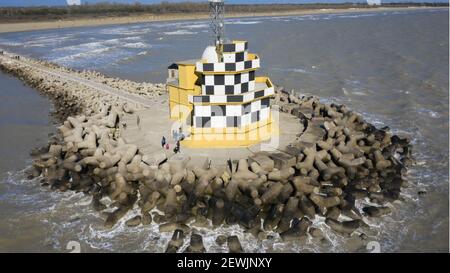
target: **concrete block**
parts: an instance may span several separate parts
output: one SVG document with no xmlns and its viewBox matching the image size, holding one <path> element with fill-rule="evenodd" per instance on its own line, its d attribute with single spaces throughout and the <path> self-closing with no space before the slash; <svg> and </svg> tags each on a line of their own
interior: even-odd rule
<svg viewBox="0 0 450 273">
<path fill-rule="evenodd" d="M 292 114 L 294 109 L 300 107 L 297 104 L 293 103 L 289 103 L 282 105 L 281 110 L 281 111 L 287 113 Z"/>
<path fill-rule="evenodd" d="M 279 169 L 279 170 L 294 166 L 296 163 L 296 157 L 286 153 L 280 153 L 275 153 L 270 155 L 270 157 L 274 162 L 274 164 L 275 168 Z"/>
<path fill-rule="evenodd" d="M 255 162 L 259 164 L 264 171 L 269 172 L 274 168 L 274 162 L 270 157 L 265 154 L 261 153 L 258 153 L 251 157 L 249 157 L 249 162 L 247 163 L 252 164 L 250 163 Z"/>
<path fill-rule="evenodd" d="M 298 157 L 301 153 L 303 151 L 304 147 L 300 147 L 296 145 L 289 144 L 284 150 L 285 153 L 291 156 L 295 157 L 295 159 L 296 163 L 298 161 Z"/>
<path fill-rule="evenodd" d="M 150 166 L 158 166 L 163 162 L 167 160 L 167 157 L 165 153 L 163 152 L 159 152 L 161 153 L 155 153 L 151 155 L 144 155 L 141 160 Z"/>
</svg>

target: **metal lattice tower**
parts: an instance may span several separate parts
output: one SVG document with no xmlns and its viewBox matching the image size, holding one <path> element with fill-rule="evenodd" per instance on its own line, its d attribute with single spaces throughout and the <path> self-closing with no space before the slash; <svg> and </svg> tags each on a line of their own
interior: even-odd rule
<svg viewBox="0 0 450 273">
<path fill-rule="evenodd" d="M 217 47 L 219 44 L 223 44 L 224 32 L 224 0 L 209 0 L 209 4 L 210 18 L 211 22 L 210 23 L 213 33 L 214 39 L 214 43 Z"/>
</svg>

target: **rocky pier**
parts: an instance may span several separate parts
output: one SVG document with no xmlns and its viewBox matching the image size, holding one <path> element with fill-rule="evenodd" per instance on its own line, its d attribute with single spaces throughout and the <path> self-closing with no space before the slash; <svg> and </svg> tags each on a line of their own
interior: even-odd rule
<svg viewBox="0 0 450 273">
<path fill-rule="evenodd" d="M 141 225 L 158 224 L 160 232 L 174 233 L 167 247 L 167 252 L 177 252 L 186 240 L 190 240 L 187 252 L 205 252 L 202 236 L 192 230 L 196 227 L 214 228 L 223 225 L 237 224 L 257 240 L 266 240 L 268 232 L 276 232 L 283 241 L 297 241 L 307 237 L 323 239 L 323 231 L 313 224 L 315 218 L 324 218 L 327 226 L 335 232 L 345 237 L 368 228 L 365 221 L 368 217 L 379 218 L 392 212 L 391 202 L 401 199 L 402 188 L 408 185 L 405 175 L 407 168 L 412 162 L 410 140 L 391 134 L 388 127 L 378 128 L 364 120 L 362 116 L 343 105 L 321 103 L 317 97 L 305 96 L 277 87 L 273 103 L 284 113 L 294 117 L 303 126 L 288 145 L 272 152 L 255 152 L 247 156 L 216 164 L 210 160 L 192 162 L 191 158 L 182 154 L 171 154 L 156 160 L 123 137 L 128 116 L 153 104 L 161 107 L 161 98 L 167 96 L 164 84 L 139 83 L 110 77 L 94 71 L 77 71 L 50 63 L 3 53 L 0 57 L 0 69 L 19 78 L 52 100 L 55 106 L 53 115 L 59 124 L 58 133 L 49 138 L 48 145 L 32 150 L 33 164 L 27 171 L 29 178 L 39 178 L 41 185 L 54 190 L 83 192 L 92 196 L 92 207 L 100 213 L 108 209 L 113 212 L 101 213 L 105 218 L 105 227 L 112 228 L 133 208 L 139 208 L 142 214 L 126 220 L 126 226 L 137 229 Z M 216 241 L 218 245 L 227 244 L 231 253 L 245 252 L 237 236 L 219 236 Z"/>
</svg>

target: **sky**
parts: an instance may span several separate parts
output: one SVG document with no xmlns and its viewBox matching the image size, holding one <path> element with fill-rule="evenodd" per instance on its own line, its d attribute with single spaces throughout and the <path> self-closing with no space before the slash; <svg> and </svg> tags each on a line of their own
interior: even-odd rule
<svg viewBox="0 0 450 273">
<path fill-rule="evenodd" d="M 67 5 L 67 2 L 77 3 L 81 1 L 81 3 L 88 3 L 90 4 L 102 2 L 130 3 L 139 2 L 145 4 L 160 3 L 162 0 L 0 0 L 0 6 L 40 6 L 44 5 L 53 6 L 60 6 Z M 306 3 L 329 3 L 352 2 L 362 2 L 365 0 L 224 0 L 228 3 L 234 3 L 232 4 L 241 3 Z M 382 2 L 444 2 L 448 3 L 450 0 L 382 0 Z M 183 2 L 183 0 L 166 0 L 166 2 Z M 204 2 L 207 0 L 187 0 L 193 2 Z"/>
</svg>

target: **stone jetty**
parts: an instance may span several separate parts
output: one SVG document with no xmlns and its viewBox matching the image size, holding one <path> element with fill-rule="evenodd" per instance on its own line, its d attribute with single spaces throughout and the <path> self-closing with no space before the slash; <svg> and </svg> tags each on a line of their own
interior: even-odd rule
<svg viewBox="0 0 450 273">
<path fill-rule="evenodd" d="M 317 218 L 324 218 L 327 226 L 339 235 L 348 236 L 367 227 L 365 220 L 369 217 L 378 218 L 391 213 L 393 207 L 389 204 L 400 199 L 401 190 L 409 184 L 405 179 L 406 169 L 412 162 L 410 140 L 391 134 L 388 127 L 378 128 L 364 120 L 362 116 L 343 105 L 321 103 L 317 97 L 303 96 L 277 87 L 273 104 L 278 106 L 281 112 L 292 117 L 301 125 L 290 143 L 272 152 L 252 152 L 244 157 L 218 163 L 207 159 L 201 162 L 183 154 L 166 154 L 158 159 L 152 157 L 123 136 L 132 114 L 149 107 L 134 98 L 138 97 L 161 107 L 161 97 L 167 96 L 164 84 L 138 83 L 109 77 L 94 71 L 76 71 L 46 62 L 2 55 L 0 59 L 0 67 L 4 72 L 13 74 L 51 99 L 55 106 L 54 115 L 59 124 L 57 134 L 51 137 L 48 145 L 32 150 L 33 164 L 27 171 L 29 178 L 40 178 L 41 184 L 55 190 L 83 192 L 92 196 L 92 208 L 100 212 L 109 209 L 105 218 L 105 227 L 112 228 L 133 208 L 139 208 L 142 214 L 126 220 L 128 228 L 138 228 L 142 225 L 159 225 L 160 232 L 172 232 L 173 236 L 167 247 L 167 252 L 179 251 L 184 242 L 190 242 L 187 252 L 205 252 L 202 236 L 196 232 L 191 232 L 192 227 L 215 227 L 235 224 L 254 235 L 255 240 L 265 240 L 269 231 L 275 231 L 283 241 L 296 241 L 306 237 L 323 238 L 323 232 L 313 221 Z M 236 235 L 216 239 L 217 244 L 227 244 L 230 252 L 236 253 L 245 251 Z M 121 93 L 99 91 L 92 82 L 107 86 Z M 59 72 L 75 76 L 74 80 L 59 77 Z M 110 206 L 105 205 L 105 199 L 111 199 Z"/>
</svg>

